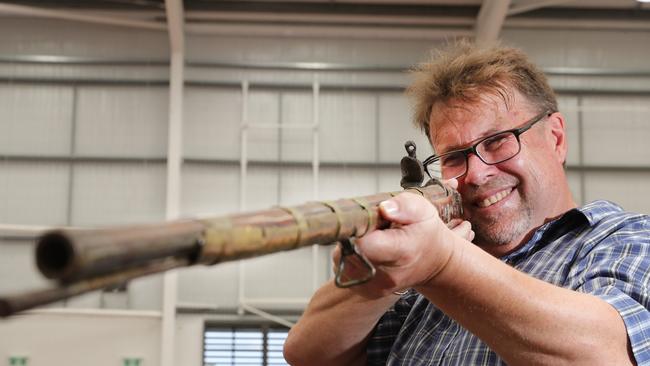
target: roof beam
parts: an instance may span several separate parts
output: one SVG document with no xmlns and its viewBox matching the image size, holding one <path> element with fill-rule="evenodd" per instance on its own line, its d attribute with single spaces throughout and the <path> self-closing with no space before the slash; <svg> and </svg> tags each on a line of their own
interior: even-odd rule
<svg viewBox="0 0 650 366">
<path fill-rule="evenodd" d="M 66 9 L 62 10 L 41 8 L 37 7 L 4 3 L 0 3 L 0 14 L 4 14 L 44 18 L 50 18 L 99 24 L 140 28 L 154 30 L 166 30 L 166 25 L 153 21 L 146 21 L 135 19 L 98 15 L 72 11 Z"/>
<path fill-rule="evenodd" d="M 185 50 L 184 9 L 182 0 L 165 0 L 165 6 L 170 45 L 169 117 L 166 190 L 166 219 L 176 219 L 179 215 L 182 154 L 182 135 L 184 80 Z M 163 366 L 171 366 L 175 365 L 176 312 L 178 287 L 178 274 L 174 272 L 165 272 L 163 279 L 163 288 L 161 332 L 161 358 L 159 364 Z"/>
<path fill-rule="evenodd" d="M 477 19 L 475 29 L 475 40 L 478 45 L 488 45 L 496 42 L 497 41 L 508 11 L 511 0 L 484 0 L 481 6 Z"/>
<path fill-rule="evenodd" d="M 569 2 L 574 0 L 548 0 L 544 1 L 536 0 L 518 0 L 507 12 L 508 16 L 516 15 L 545 7 L 557 5 Z"/>
</svg>

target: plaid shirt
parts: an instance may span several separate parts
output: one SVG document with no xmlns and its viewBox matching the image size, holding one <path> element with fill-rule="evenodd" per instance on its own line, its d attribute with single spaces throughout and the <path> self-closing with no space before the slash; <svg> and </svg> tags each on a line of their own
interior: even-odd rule
<svg viewBox="0 0 650 366">
<path fill-rule="evenodd" d="M 595 201 L 579 209 L 570 210 L 560 218 L 539 228 L 528 243 L 500 259 L 515 268 L 532 276 L 555 285 L 594 295 L 611 304 L 619 313 L 624 321 L 633 352 L 638 365 L 650 365 L 650 216 L 623 212 L 621 208 L 607 201 Z M 370 339 L 367 347 L 368 365 L 504 365 L 503 360 L 478 338 L 440 311 L 425 298 L 414 291 L 405 295 L 381 318 Z"/>
</svg>

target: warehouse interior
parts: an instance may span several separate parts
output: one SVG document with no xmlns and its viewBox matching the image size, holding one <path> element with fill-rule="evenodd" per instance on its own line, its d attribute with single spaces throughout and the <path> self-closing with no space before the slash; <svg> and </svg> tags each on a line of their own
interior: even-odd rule
<svg viewBox="0 0 650 366">
<path fill-rule="evenodd" d="M 410 81 L 408 70 L 428 57 L 431 50 L 459 37 L 486 43 L 498 41 L 521 48 L 547 73 L 568 123 L 569 154 L 566 167 L 572 192 L 578 205 L 598 199 L 614 201 L 629 211 L 650 214 L 650 4 L 634 0 L 138 0 L 46 1 L 0 1 L 0 297 L 53 285 L 38 272 L 34 262 L 35 239 L 45 230 L 56 227 L 97 227 L 160 222 L 182 218 L 206 217 L 400 190 L 400 164 L 406 139 L 416 141 L 420 159 L 433 153 L 426 138 L 412 123 L 411 108 L 403 91 Z M 45 306 L 0 320 L 0 365 L 162 365 L 283 365 L 282 342 L 317 288 L 332 277 L 331 245 L 316 246 L 211 266 L 200 265 L 148 276 Z M 213 346 L 227 339 L 228 352 Z"/>
</svg>

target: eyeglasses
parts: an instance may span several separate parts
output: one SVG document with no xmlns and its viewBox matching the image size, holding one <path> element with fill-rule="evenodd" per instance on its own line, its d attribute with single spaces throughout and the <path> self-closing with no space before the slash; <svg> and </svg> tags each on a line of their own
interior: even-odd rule
<svg viewBox="0 0 650 366">
<path fill-rule="evenodd" d="M 470 153 L 474 154 L 484 163 L 488 165 L 494 165 L 510 159 L 517 155 L 521 149 L 520 140 L 519 136 L 530 129 L 533 125 L 554 113 L 548 110 L 535 116 L 531 119 L 524 123 L 522 127 L 503 131 L 493 134 L 482 139 L 471 146 L 460 150 L 451 151 L 441 155 L 433 155 L 423 161 L 424 169 L 430 177 L 435 176 L 434 163 L 439 161 L 442 174 L 442 179 L 451 179 L 461 177 L 467 173 L 468 165 L 468 158 Z"/>
</svg>

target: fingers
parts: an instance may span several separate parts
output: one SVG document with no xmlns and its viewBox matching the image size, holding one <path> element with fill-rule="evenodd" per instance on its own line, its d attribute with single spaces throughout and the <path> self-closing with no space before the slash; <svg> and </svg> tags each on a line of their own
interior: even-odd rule
<svg viewBox="0 0 650 366">
<path fill-rule="evenodd" d="M 424 221 L 438 216 L 436 208 L 428 201 L 423 197 L 413 193 L 405 192 L 385 201 L 381 202 L 379 206 L 382 216 L 392 222 L 399 224 L 411 224 Z"/>
<path fill-rule="evenodd" d="M 458 181 L 456 178 L 452 178 L 454 179 L 444 180 L 440 181 L 445 185 L 446 185 L 454 189 L 458 189 Z"/>
<path fill-rule="evenodd" d="M 371 262 L 378 264 L 393 264 L 399 261 L 404 254 L 402 247 L 404 239 L 404 234 L 402 230 L 388 229 L 390 230 L 376 231 L 371 233 L 358 240 L 357 242 L 361 250 Z"/>
<path fill-rule="evenodd" d="M 333 273 L 337 273 L 338 269 L 338 265 L 341 257 L 341 250 L 339 244 L 335 245 L 331 252 L 332 263 L 333 267 Z"/>
<path fill-rule="evenodd" d="M 453 218 L 446 224 L 449 229 L 453 229 L 454 228 L 463 222 L 465 220 L 458 218 Z"/>
<path fill-rule="evenodd" d="M 475 234 L 471 227 L 471 223 L 467 221 L 457 220 L 452 220 L 448 225 L 451 231 L 465 239 L 469 241 L 473 241 Z M 453 226 L 450 225 L 453 221 Z"/>
</svg>

